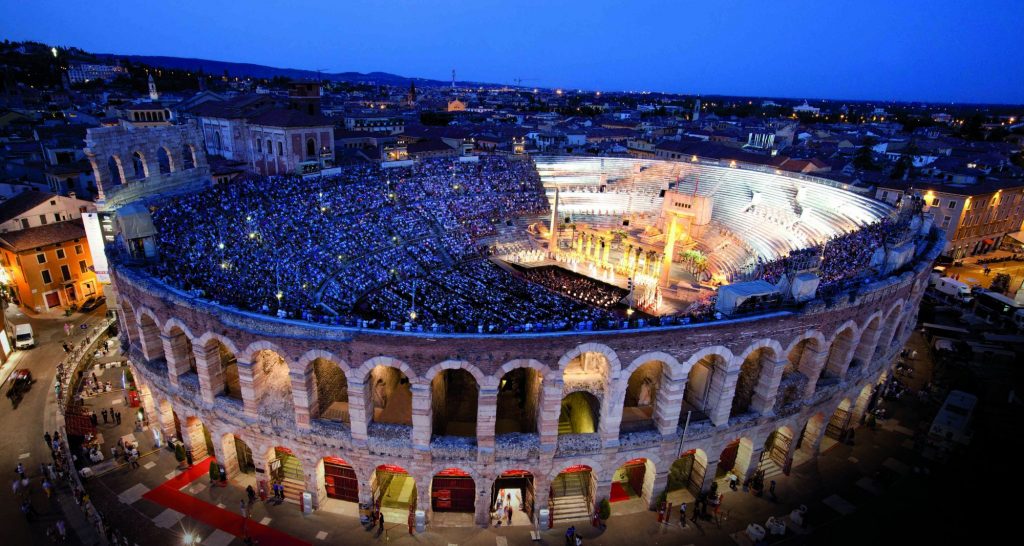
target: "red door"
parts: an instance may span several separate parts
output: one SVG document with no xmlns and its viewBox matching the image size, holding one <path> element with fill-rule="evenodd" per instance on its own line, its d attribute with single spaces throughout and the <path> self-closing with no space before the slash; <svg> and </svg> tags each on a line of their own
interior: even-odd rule
<svg viewBox="0 0 1024 546">
<path fill-rule="evenodd" d="M 340 459 L 330 458 L 325 458 L 324 465 L 326 492 L 328 497 L 341 500 L 353 502 L 358 502 L 358 481 L 355 473 L 352 467 Z"/>
<path fill-rule="evenodd" d="M 55 291 L 45 294 L 45 298 L 46 302 L 48 308 L 56 307 L 60 306 L 60 300 L 58 292 Z"/>
</svg>

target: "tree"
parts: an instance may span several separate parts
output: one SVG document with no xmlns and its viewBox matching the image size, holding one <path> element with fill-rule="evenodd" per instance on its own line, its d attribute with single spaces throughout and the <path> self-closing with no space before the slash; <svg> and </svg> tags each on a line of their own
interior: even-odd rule
<svg viewBox="0 0 1024 546">
<path fill-rule="evenodd" d="M 606 520 L 610 518 L 611 513 L 610 504 L 607 498 L 603 498 L 599 503 L 598 511 L 598 515 L 601 520 Z"/>
<path fill-rule="evenodd" d="M 1011 279 L 1010 275 L 1003 273 L 999 273 L 995 275 L 989 289 L 994 292 L 997 292 L 1001 294 L 1005 294 L 1009 290 Z"/>
<path fill-rule="evenodd" d="M 854 166 L 858 169 L 865 170 L 877 170 L 878 166 L 875 164 L 873 154 L 874 153 L 872 148 L 875 143 L 873 138 L 868 137 L 863 140 L 862 146 L 858 148 L 854 155 L 853 162 Z"/>
</svg>

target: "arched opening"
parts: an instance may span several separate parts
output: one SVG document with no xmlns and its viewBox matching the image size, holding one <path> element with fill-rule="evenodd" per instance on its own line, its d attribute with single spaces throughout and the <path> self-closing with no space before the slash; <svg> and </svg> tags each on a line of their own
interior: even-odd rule
<svg viewBox="0 0 1024 546">
<path fill-rule="evenodd" d="M 855 333 L 852 327 L 847 327 L 837 334 L 829 348 L 829 353 L 827 357 L 825 366 L 818 378 L 817 384 L 821 385 L 844 376 L 850 359 L 854 349 Z"/>
<path fill-rule="evenodd" d="M 211 339 L 205 346 L 206 363 L 214 396 L 240 401 L 242 397 L 237 361 L 235 355 L 222 343 L 216 339 Z"/>
<path fill-rule="evenodd" d="M 380 465 L 375 469 L 371 482 L 371 490 L 374 503 L 384 514 L 386 522 L 404 522 L 408 520 L 410 513 L 416 510 L 417 492 L 415 481 L 404 468 L 396 465 Z"/>
<path fill-rule="evenodd" d="M 294 406 L 288 365 L 280 354 L 268 349 L 257 351 L 253 356 L 252 364 L 253 384 L 258 411 L 260 415 L 275 421 L 294 421 Z"/>
<path fill-rule="evenodd" d="M 542 376 L 537 370 L 526 367 L 520 367 L 512 370 L 503 375 L 499 383 L 496 406 L 495 434 L 523 433 L 532 434 L 537 433 L 537 417 L 539 413 L 539 404 L 541 393 Z"/>
<path fill-rule="evenodd" d="M 578 391 L 569 394 L 562 399 L 558 427 L 558 434 L 590 434 L 598 432 L 600 413 L 600 402 L 593 394 L 583 391 Z"/>
<path fill-rule="evenodd" d="M 653 492 L 655 473 L 653 462 L 645 458 L 637 458 L 629 461 L 617 469 L 613 475 L 609 497 L 612 507 L 613 514 L 623 514 L 648 511 Z"/>
<path fill-rule="evenodd" d="M 566 365 L 563 374 L 563 380 L 566 385 L 573 385 L 579 383 L 605 385 L 610 377 L 610 366 L 607 358 L 604 354 L 597 352 L 585 352 L 575 358 Z"/>
<path fill-rule="evenodd" d="M 707 466 L 707 455 L 701 450 L 690 450 L 685 453 L 672 464 L 669 470 L 667 486 L 667 501 L 677 506 L 682 502 L 692 502 L 701 491 Z"/>
<path fill-rule="evenodd" d="M 788 474 L 791 463 L 788 459 L 794 436 L 793 432 L 789 427 L 783 426 L 772 432 L 766 440 L 758 468 L 763 482 L 784 473 Z"/>
<path fill-rule="evenodd" d="M 775 352 L 768 348 L 759 348 L 747 355 L 742 365 L 738 376 L 730 414 L 731 417 L 739 416 L 748 413 L 754 400 L 757 386 L 765 370 L 772 365 L 776 357 Z"/>
<path fill-rule="evenodd" d="M 346 424 L 350 423 L 347 379 L 343 370 L 335 363 L 324 358 L 316 358 L 312 363 L 316 395 L 316 402 L 313 417 L 318 419 Z"/>
<path fill-rule="evenodd" d="M 354 469 L 345 459 L 334 457 L 324 457 L 318 466 L 322 468 L 323 481 L 325 485 L 327 498 L 352 503 L 358 503 L 358 479 Z M 318 472 L 322 471 L 318 467 Z"/>
<path fill-rule="evenodd" d="M 190 169 L 194 168 L 196 163 L 195 152 L 193 146 L 189 144 L 183 145 L 182 156 L 183 169 Z M 218 143 L 217 147 L 219 150 L 219 133 L 217 133 Z"/>
<path fill-rule="evenodd" d="M 369 407 L 367 413 L 371 424 L 375 423 L 412 426 L 412 394 L 409 378 L 398 368 L 382 365 L 378 365 L 371 370 L 366 381 L 367 395 Z"/>
<path fill-rule="evenodd" d="M 743 437 L 735 440 L 726 445 L 721 452 L 718 465 L 716 469 L 716 480 L 720 480 L 727 477 L 729 473 L 735 474 L 741 482 L 745 479 L 747 471 L 750 467 L 751 459 L 753 452 L 753 442 L 748 438 Z"/>
<path fill-rule="evenodd" d="M 315 159 L 316 155 L 316 144 L 314 138 L 309 138 L 306 142 L 306 159 L 308 160 Z"/>
<path fill-rule="evenodd" d="M 267 462 L 267 469 L 272 483 L 283 485 L 285 499 L 296 503 L 300 502 L 301 495 L 305 490 L 305 476 L 301 460 L 288 448 L 278 446 L 268 451 Z"/>
<path fill-rule="evenodd" d="M 474 514 L 476 493 L 474 479 L 466 472 L 457 468 L 447 468 L 434 475 L 431 482 L 431 507 L 434 512 L 444 512 L 468 514 Z M 468 522 L 472 525 L 472 519 Z"/>
<path fill-rule="evenodd" d="M 225 445 L 223 451 L 226 453 L 234 453 L 236 460 L 238 471 L 243 474 L 255 474 L 256 467 L 252 452 L 248 444 L 235 434 L 227 434 L 224 438 Z"/>
<path fill-rule="evenodd" d="M 704 357 L 693 365 L 688 374 L 681 410 L 681 422 L 685 422 L 688 412 L 691 423 L 708 420 L 718 401 L 719 396 L 716 397 L 712 387 L 716 374 L 725 374 L 727 363 L 721 355 L 712 354 Z"/>
<path fill-rule="evenodd" d="M 843 399 L 828 421 L 825 431 L 825 437 L 822 441 L 821 450 L 824 451 L 832 447 L 836 444 L 846 440 L 846 436 L 852 425 L 852 420 L 851 403 L 849 399 Z"/>
<path fill-rule="evenodd" d="M 172 163 L 171 158 L 165 147 L 159 147 L 157 151 L 157 155 L 159 170 L 160 174 L 168 174 L 172 172 Z"/>
<path fill-rule="evenodd" d="M 495 480 L 492 486 L 490 510 L 492 525 L 517 526 L 527 526 L 532 525 L 535 499 L 534 478 L 533 474 L 525 470 L 506 470 Z"/>
<path fill-rule="evenodd" d="M 560 472 L 552 482 L 549 496 L 551 511 L 551 517 L 555 525 L 563 522 L 589 519 L 592 507 L 593 492 L 596 488 L 596 476 L 590 466 L 584 465 L 575 465 L 566 468 Z"/>
<path fill-rule="evenodd" d="M 120 159 L 117 155 L 113 155 L 108 158 L 107 165 L 110 176 L 110 185 L 120 185 L 124 183 L 125 178 Z"/>
<path fill-rule="evenodd" d="M 438 373 L 431 381 L 431 395 L 433 420 L 432 425 L 433 436 L 447 436 L 476 437 L 477 412 L 479 387 L 473 375 L 462 369 L 447 369 Z"/>
<path fill-rule="evenodd" d="M 775 409 L 776 413 L 783 414 L 791 409 L 801 401 L 803 393 L 809 380 L 802 370 L 807 369 L 814 357 L 813 351 L 819 349 L 819 342 L 814 338 L 805 338 L 796 343 L 790 350 L 787 356 L 787 363 L 783 371 L 776 400 Z M 809 346 L 812 351 L 807 351 Z"/>
<path fill-rule="evenodd" d="M 818 453 L 818 442 L 823 432 L 822 429 L 825 424 L 825 418 L 823 414 L 819 413 L 811 417 L 806 423 L 797 441 L 796 451 L 794 455 L 794 465 L 802 463 L 813 458 Z"/>
<path fill-rule="evenodd" d="M 188 417 L 184 427 L 180 431 L 182 435 L 182 440 L 185 444 L 191 456 L 193 464 L 197 463 L 213 453 L 214 449 L 212 439 L 209 432 L 204 425 L 201 420 L 196 417 Z"/>
<path fill-rule="evenodd" d="M 640 366 L 629 377 L 625 394 L 620 429 L 620 433 L 638 432 L 655 428 L 654 414 L 658 391 L 660 390 L 663 371 L 663 364 L 659 361 L 651 361 Z"/>
<path fill-rule="evenodd" d="M 868 383 L 864 386 L 856 399 L 854 405 L 854 409 L 852 417 L 852 422 L 858 424 L 864 423 L 866 414 L 874 409 L 877 403 L 877 394 L 880 390 L 880 386 Z"/>
<path fill-rule="evenodd" d="M 133 166 L 134 177 L 138 179 L 149 177 L 148 168 L 145 162 L 144 157 L 139 151 L 134 151 L 131 157 Z"/>
<path fill-rule="evenodd" d="M 221 135 L 219 131 L 214 131 L 214 147 L 217 154 L 222 154 L 222 139 Z"/>
</svg>

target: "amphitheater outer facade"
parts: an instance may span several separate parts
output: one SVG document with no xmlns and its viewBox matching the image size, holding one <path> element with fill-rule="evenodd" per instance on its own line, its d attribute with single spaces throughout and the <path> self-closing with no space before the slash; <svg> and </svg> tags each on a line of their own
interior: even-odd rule
<svg viewBox="0 0 1024 546">
<path fill-rule="evenodd" d="M 321 326 L 225 309 L 183 294 L 130 267 L 115 267 L 113 279 L 120 296 L 122 337 L 151 423 L 170 439 L 178 425 L 184 445 L 198 457 L 206 453 L 203 426 L 215 455 L 232 477 L 239 472 L 234 438 L 250 447 L 257 479 L 263 478 L 278 446 L 289 449 L 301 462 L 305 488 L 317 509 L 326 499 L 324 458 L 341 458 L 351 466 L 358 481 L 358 500 L 369 503 L 376 469 L 381 465 L 401 465 L 416 481 L 416 507 L 430 514 L 432 477 L 444 469 L 458 468 L 473 478 L 476 491 L 475 522 L 486 526 L 494 479 L 512 468 L 533 476 L 536 508 L 547 507 L 550 484 L 563 469 L 583 464 L 590 468 L 594 500 L 609 497 L 613 473 L 628 460 L 645 459 L 643 498 L 652 505 L 668 484 L 670 466 L 684 454 L 693 454 L 704 471 L 691 489 L 710 487 L 727 446 L 734 446 L 727 468 L 743 477 L 753 474 L 773 432 L 782 431 L 791 438 L 783 453 L 783 469 L 818 453 L 827 425 L 838 408 L 848 412 L 851 426 L 865 413 L 873 386 L 885 377 L 913 328 L 932 262 L 943 246 L 939 236 L 921 244 L 916 260 L 902 272 L 833 299 L 812 301 L 795 310 L 684 326 L 635 330 L 506 335 L 435 335 Z M 468 371 L 479 385 L 475 445 L 453 449 L 432 438 L 432 378 L 454 368 Z M 397 367 L 410 381 L 412 397 L 411 433 L 400 440 L 380 438 L 368 422 L 374 413 L 369 373 L 377 366 Z M 508 444 L 495 432 L 498 388 L 504 374 L 520 366 L 536 370 L 542 378 L 535 393 L 537 431 Z M 625 396 L 631 375 L 648 362 L 658 371 L 649 430 L 638 432 L 620 432 Z M 324 423 L 318 414 L 315 362 L 318 358 L 340 368 L 347 382 L 349 415 L 347 424 Z M 595 434 L 558 434 L 561 400 L 574 391 L 589 391 L 601 404 Z M 275 400 L 279 409 L 268 412 L 267 392 L 279 393 L 272 371 L 254 363 L 260 351 L 274 351 L 286 365 L 290 400 Z M 682 404 L 699 365 L 707 368 L 701 403 L 707 419 L 687 421 Z M 740 415 L 731 410 L 744 363 L 756 351 L 758 364 L 749 403 Z M 222 396 L 224 380 L 218 344 L 235 356 L 241 399 Z M 589 377 L 566 373 L 581 358 L 591 364 Z M 784 405 L 780 399 L 786 383 L 800 386 L 796 398 Z"/>
</svg>

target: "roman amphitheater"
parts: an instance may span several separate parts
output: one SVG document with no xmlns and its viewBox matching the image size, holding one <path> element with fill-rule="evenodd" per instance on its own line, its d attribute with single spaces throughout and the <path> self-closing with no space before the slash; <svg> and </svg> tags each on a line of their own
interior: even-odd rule
<svg viewBox="0 0 1024 546">
<path fill-rule="evenodd" d="M 600 499 L 613 499 L 613 511 L 648 509 L 665 493 L 671 501 L 691 497 L 725 476 L 786 473 L 829 447 L 863 416 L 914 325 L 932 261 L 944 242 L 920 211 L 893 209 L 824 180 L 696 159 L 678 161 L 542 158 L 522 161 L 533 178 L 526 190 L 540 196 L 537 202 L 505 201 L 492 212 L 463 193 L 485 193 L 470 176 L 446 186 L 447 196 L 413 165 L 400 177 L 376 170 L 383 202 L 360 205 L 386 211 L 380 239 L 387 242 L 351 261 L 352 250 L 322 252 L 360 271 L 324 272 L 279 248 L 295 235 L 271 222 L 273 211 L 255 200 L 263 225 L 250 229 L 242 218 L 215 227 L 195 203 L 175 209 L 152 207 L 160 262 L 112 253 L 112 279 L 119 295 L 121 333 L 149 420 L 164 441 L 178 437 L 196 460 L 211 454 L 236 478 L 283 483 L 290 500 L 310 499 L 313 507 L 356 517 L 359 504 L 379 503 L 391 522 L 421 513 L 427 525 L 489 525 L 502 502 L 515 502 L 515 525 L 585 518 Z M 535 268 L 572 272 L 627 291 L 642 274 L 655 287 L 645 306 L 629 298 L 592 310 L 585 294 L 544 288 L 561 299 L 547 307 L 525 288 Z M 895 226 L 861 256 L 848 257 L 851 248 L 831 249 L 827 242 L 875 227 L 881 220 Z M 445 210 L 453 222 L 419 202 L 415 192 L 463 203 Z M 707 256 L 707 268 L 687 270 L 677 258 L 682 248 Z M 257 250 L 231 251 L 249 241 L 269 241 Z M 459 161 L 443 167 L 445 180 L 466 165 Z M 248 270 L 241 260 L 281 264 Z M 360 219 L 360 233 L 376 233 L 377 225 Z M 175 229 L 186 230 L 181 241 L 160 237 Z M 564 309 L 568 319 L 551 316 L 551 308 Z M 318 201 L 318 211 L 344 206 Z M 811 247 L 810 259 L 791 259 Z M 541 319 L 528 320 L 534 304 Z"/>
</svg>

